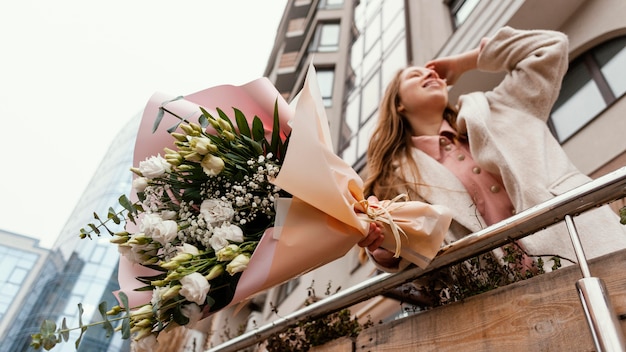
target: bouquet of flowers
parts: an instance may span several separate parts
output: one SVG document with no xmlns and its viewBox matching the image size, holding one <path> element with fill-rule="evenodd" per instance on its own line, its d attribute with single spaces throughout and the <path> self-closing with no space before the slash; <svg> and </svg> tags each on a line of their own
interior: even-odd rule
<svg viewBox="0 0 626 352">
<path fill-rule="evenodd" d="M 107 219 L 116 223 L 126 220 L 126 231 L 111 234 L 121 253 L 119 305 L 112 308 L 100 307 L 104 320 L 99 323 L 113 334 L 112 320 L 121 320 L 122 338 L 133 337 L 138 347 L 148 350 L 156 343 L 160 332 L 176 326 L 188 326 L 216 311 L 341 257 L 365 235 L 370 221 L 383 221 L 391 235 L 383 246 L 423 267 L 436 255 L 451 219 L 447 209 L 418 202 L 383 201 L 378 204 L 368 204 L 362 193 L 362 181 L 353 169 L 332 152 L 328 125 L 315 77 L 315 71 L 311 65 L 303 90 L 289 107 L 274 95 L 273 114 L 258 106 L 251 109 L 261 114 L 252 118 L 234 107 L 232 117 L 218 107 L 213 114 L 193 101 L 200 100 L 203 105 L 241 98 L 242 91 L 232 92 L 233 86 L 221 87 L 182 98 L 171 99 L 157 105 L 149 103 L 145 110 L 135 149 L 134 191 L 130 198 L 120 197 L 123 212 L 110 211 Z M 50 349 L 69 337 L 67 326 L 57 328 L 54 322 L 45 320 L 39 334 L 33 335 L 32 347 Z M 267 90 L 254 82 L 242 87 L 247 96 L 263 97 L 267 108 Z M 81 237 L 88 237 L 106 227 L 105 221 L 81 230 Z M 81 335 L 89 325 L 80 323 Z M 165 146 L 162 156 L 154 150 Z M 170 126 L 166 131 L 158 128 L 166 123 Z M 194 113 L 196 122 L 189 120 Z"/>
</svg>

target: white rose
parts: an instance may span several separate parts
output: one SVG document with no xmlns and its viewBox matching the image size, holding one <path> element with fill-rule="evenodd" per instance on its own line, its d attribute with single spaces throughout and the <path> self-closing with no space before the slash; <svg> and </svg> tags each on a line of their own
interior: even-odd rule
<svg viewBox="0 0 626 352">
<path fill-rule="evenodd" d="M 215 176 L 219 174 L 223 170 L 225 165 L 223 160 L 219 157 L 215 156 L 211 154 L 207 154 L 201 161 L 201 166 L 203 167 L 203 171 L 209 176 Z"/>
<path fill-rule="evenodd" d="M 171 165 L 163 158 L 159 154 L 146 159 L 139 164 L 139 169 L 142 175 L 150 179 L 158 177 L 163 175 L 171 170 Z"/>
<path fill-rule="evenodd" d="M 179 292 L 179 293 L 189 301 L 202 306 L 205 302 L 207 293 L 210 289 L 210 285 L 203 275 L 199 273 L 196 272 L 189 274 L 180 279 L 182 287 Z"/>
<path fill-rule="evenodd" d="M 201 203 L 200 210 L 201 215 L 203 216 L 206 222 L 212 224 L 230 221 L 233 217 L 235 213 L 230 203 L 226 202 L 216 199 L 206 199 Z"/>
<path fill-rule="evenodd" d="M 226 270 L 231 276 L 236 273 L 244 271 L 247 267 L 250 259 L 248 255 L 243 253 L 238 255 L 226 266 Z"/>
<path fill-rule="evenodd" d="M 177 223 L 172 220 L 163 220 L 159 215 L 150 213 L 145 215 L 142 221 L 141 229 L 145 234 L 163 245 L 170 242 L 177 236 L 178 228 Z"/>
<path fill-rule="evenodd" d="M 148 179 L 145 177 L 135 177 L 132 182 L 132 185 L 136 192 L 143 192 L 148 185 Z"/>
<path fill-rule="evenodd" d="M 193 327 L 202 317 L 202 312 L 200 307 L 195 303 L 191 303 L 182 306 L 181 309 L 182 314 L 189 319 L 189 322 L 186 326 L 190 328 L 194 328 Z"/>
</svg>

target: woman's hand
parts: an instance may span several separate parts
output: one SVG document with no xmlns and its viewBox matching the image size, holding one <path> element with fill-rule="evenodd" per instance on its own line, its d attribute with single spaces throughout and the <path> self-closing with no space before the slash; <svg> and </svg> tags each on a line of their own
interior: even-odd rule
<svg viewBox="0 0 626 352">
<path fill-rule="evenodd" d="M 381 227 L 376 223 L 371 222 L 369 228 L 367 236 L 357 243 L 359 246 L 367 249 L 371 252 L 373 252 L 380 247 L 384 239 L 384 236 Z"/>
<path fill-rule="evenodd" d="M 442 78 L 446 79 L 446 82 L 449 86 L 455 84 L 461 76 L 466 72 L 477 68 L 477 62 L 480 52 L 489 39 L 487 38 L 483 38 L 480 43 L 479 47 L 469 51 L 460 54 L 434 59 L 426 63 L 425 67 L 434 71 Z"/>
<path fill-rule="evenodd" d="M 369 230 L 367 236 L 358 243 L 359 246 L 367 249 L 371 254 L 374 260 L 383 267 L 392 268 L 397 267 L 400 259 L 394 257 L 394 253 L 384 248 L 380 247 L 384 239 L 384 235 L 381 226 L 376 223 L 370 223 Z"/>
</svg>

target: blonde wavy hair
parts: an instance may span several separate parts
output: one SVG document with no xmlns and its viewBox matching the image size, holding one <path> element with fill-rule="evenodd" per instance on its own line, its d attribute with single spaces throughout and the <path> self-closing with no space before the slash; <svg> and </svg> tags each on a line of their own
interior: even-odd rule
<svg viewBox="0 0 626 352">
<path fill-rule="evenodd" d="M 400 193 L 399 189 L 404 188 L 416 197 L 426 191 L 420 186 L 428 186 L 422 184 L 418 166 L 411 155 L 411 141 L 412 133 L 410 125 L 405 116 L 398 112 L 400 101 L 399 91 L 401 82 L 401 75 L 404 69 L 399 69 L 391 80 L 386 89 L 380 105 L 378 121 L 370 140 L 367 152 L 367 178 L 365 182 L 364 189 L 366 196 L 373 195 L 380 199 L 391 199 Z M 457 111 L 449 105 L 444 109 L 443 118 L 456 130 Z M 404 176 L 411 173 L 418 182 L 408 182 Z M 396 168 L 401 166 L 409 169 L 399 173 Z"/>
</svg>

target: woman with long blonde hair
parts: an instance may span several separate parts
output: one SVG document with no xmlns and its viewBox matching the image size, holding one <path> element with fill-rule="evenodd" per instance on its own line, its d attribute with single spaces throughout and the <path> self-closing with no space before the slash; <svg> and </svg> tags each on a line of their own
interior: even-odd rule
<svg viewBox="0 0 626 352">
<path fill-rule="evenodd" d="M 493 37 L 483 39 L 478 47 L 465 53 L 433 60 L 422 67 L 412 66 L 399 71 L 389 84 L 380 105 L 378 123 L 373 133 L 367 154 L 368 176 L 365 186 L 366 194 L 382 199 L 391 199 L 400 193 L 408 194 L 410 199 L 446 206 L 452 210 L 453 220 L 446 238 L 447 244 L 585 183 L 591 180 L 575 167 L 551 133 L 546 124 L 559 93 L 562 79 L 568 67 L 568 39 L 563 33 L 545 30 L 519 30 L 504 26 Z M 578 216 L 576 221 L 587 257 L 592 258 L 626 247 L 626 232 L 613 211 L 606 206 Z M 573 261 L 575 257 L 565 225 L 558 224 L 516 242 L 526 254 L 523 265 L 533 266 L 530 259 L 548 255 L 546 264 L 554 254 Z M 463 73 L 473 69 L 506 73 L 503 79 L 493 90 L 462 95 L 453 109 L 449 103 L 447 86 L 454 84 Z M 382 269 L 389 271 L 402 270 L 408 262 L 394 258 L 392 253 L 380 247 L 384 234 L 379 226 L 372 224 L 368 236 L 359 243 Z"/>
</svg>

